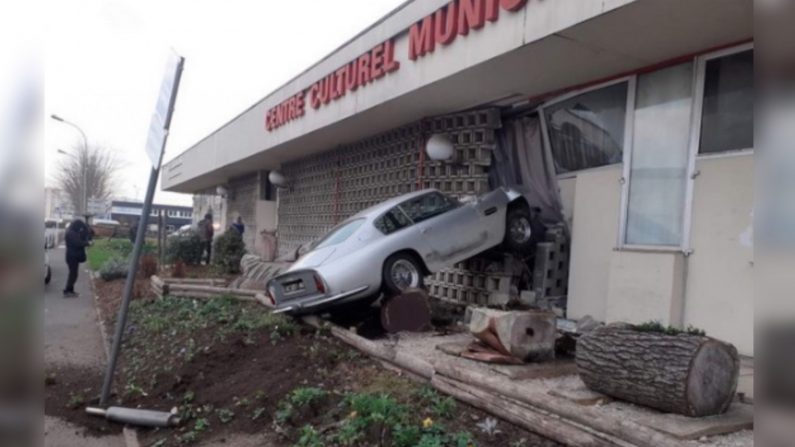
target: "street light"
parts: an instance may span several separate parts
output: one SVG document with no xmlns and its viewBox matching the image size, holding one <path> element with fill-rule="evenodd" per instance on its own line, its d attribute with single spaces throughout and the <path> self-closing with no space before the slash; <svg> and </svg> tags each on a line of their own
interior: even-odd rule
<svg viewBox="0 0 795 447">
<path fill-rule="evenodd" d="M 82 186 L 82 213 L 84 217 L 88 215 L 88 199 L 87 195 L 88 191 L 87 178 L 87 171 L 88 167 L 78 159 L 78 163 L 81 165 L 83 177 Z M 84 154 L 87 156 L 88 152 L 88 144 L 86 135 L 82 129 L 74 123 L 67 120 L 55 114 L 51 114 L 51 118 L 56 121 L 66 124 L 76 129 L 81 134 L 83 141 Z M 61 154 L 70 155 L 74 157 L 74 155 L 67 153 L 59 148 L 58 153 Z"/>
</svg>

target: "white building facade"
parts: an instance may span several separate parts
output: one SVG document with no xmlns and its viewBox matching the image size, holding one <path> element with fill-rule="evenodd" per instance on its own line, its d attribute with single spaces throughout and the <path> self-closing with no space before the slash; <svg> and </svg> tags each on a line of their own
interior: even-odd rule
<svg viewBox="0 0 795 447">
<path fill-rule="evenodd" d="M 694 326 L 735 344 L 743 354 L 753 355 L 753 2 L 749 0 L 413 0 L 406 3 L 167 164 L 162 173 L 163 189 L 198 194 L 225 188 L 228 215 L 239 215 L 254 227 L 248 246 L 257 247 L 257 233 L 278 231 L 280 253 L 318 235 L 343 218 L 381 199 L 427 185 L 458 195 L 486 192 L 492 171 L 512 168 L 495 156 L 507 140 L 503 136 L 521 120 L 538 124 L 536 138 L 554 176 L 554 195 L 571 237 L 566 259 L 567 317 L 577 319 L 589 314 L 600 321 L 657 321 L 679 327 Z M 430 282 L 445 299 L 470 302 L 477 287 L 477 267 L 459 266 Z M 445 133 L 455 144 L 460 163 L 458 168 L 424 159 L 424 141 L 433 133 Z M 291 186 L 276 193 L 266 179 L 270 170 L 283 171 Z"/>
</svg>

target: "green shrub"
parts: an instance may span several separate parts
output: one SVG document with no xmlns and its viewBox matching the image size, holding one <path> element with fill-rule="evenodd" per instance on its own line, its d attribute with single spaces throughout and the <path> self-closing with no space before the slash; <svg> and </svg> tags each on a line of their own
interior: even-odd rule
<svg viewBox="0 0 795 447">
<path fill-rule="evenodd" d="M 246 249 L 241 234 L 236 230 L 231 228 L 214 241 L 213 248 L 213 263 L 226 273 L 240 273 L 240 263 L 241 259 L 246 253 Z"/>
<path fill-rule="evenodd" d="M 100 277 L 105 281 L 110 281 L 122 278 L 126 278 L 129 270 L 129 260 L 119 257 L 115 257 L 106 261 L 99 270 Z"/>
<path fill-rule="evenodd" d="M 168 239 L 166 250 L 166 256 L 169 263 L 181 262 L 187 265 L 197 265 L 201 263 L 204 246 L 197 232 L 191 230 L 184 233 L 174 235 Z"/>
</svg>

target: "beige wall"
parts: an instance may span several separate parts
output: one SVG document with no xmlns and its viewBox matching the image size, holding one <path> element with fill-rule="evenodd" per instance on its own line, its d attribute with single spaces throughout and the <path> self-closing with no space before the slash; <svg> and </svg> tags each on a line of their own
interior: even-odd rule
<svg viewBox="0 0 795 447">
<path fill-rule="evenodd" d="M 636 324 L 651 321 L 658 321 L 665 325 L 681 327 L 684 285 L 684 255 L 680 252 L 646 252 L 622 250 L 612 252 L 610 256 L 610 267 L 605 321 L 622 321 Z"/>
<path fill-rule="evenodd" d="M 577 173 L 577 177 L 559 180 L 564 206 L 564 215 L 573 217 L 571 260 L 569 282 L 568 318 L 576 319 L 589 315 L 600 321 L 622 321 L 639 322 L 655 320 L 676 326 L 694 326 L 705 330 L 707 334 L 734 343 L 742 354 L 753 355 L 753 247 L 752 243 L 753 171 L 753 157 L 749 154 L 697 159 L 697 169 L 700 173 L 695 182 L 691 231 L 692 254 L 688 258 L 677 252 L 616 251 L 621 191 L 619 183 L 622 174 L 620 165 Z"/>
<path fill-rule="evenodd" d="M 697 160 L 697 168 L 700 173 L 695 182 L 691 236 L 693 252 L 688 261 L 688 273 L 684 317 L 685 325 L 692 325 L 706 330 L 708 334 L 734 343 L 743 354 L 753 355 L 753 249 L 752 240 L 753 180 L 754 164 L 752 155 L 737 156 Z"/>
<path fill-rule="evenodd" d="M 571 258 L 569 277 L 568 317 L 576 319 L 589 315 L 598 320 L 605 321 L 606 312 L 611 255 L 616 245 L 619 215 L 621 186 L 619 182 L 622 175 L 622 165 L 616 165 L 581 172 L 576 176 L 572 215 L 573 216 Z M 560 189 L 565 203 L 567 195 L 563 191 L 570 191 L 570 180 L 566 180 Z"/>
</svg>

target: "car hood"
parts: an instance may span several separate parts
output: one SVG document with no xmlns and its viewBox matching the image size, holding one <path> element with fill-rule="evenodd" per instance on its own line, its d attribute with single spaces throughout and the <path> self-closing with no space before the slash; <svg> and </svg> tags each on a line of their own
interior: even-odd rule
<svg viewBox="0 0 795 447">
<path fill-rule="evenodd" d="M 290 270 L 295 270 L 319 267 L 326 261 L 333 256 L 336 250 L 336 246 L 330 246 L 308 252 L 302 256 L 291 266 Z"/>
</svg>

